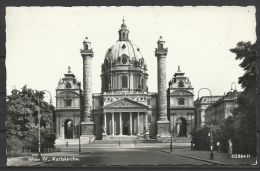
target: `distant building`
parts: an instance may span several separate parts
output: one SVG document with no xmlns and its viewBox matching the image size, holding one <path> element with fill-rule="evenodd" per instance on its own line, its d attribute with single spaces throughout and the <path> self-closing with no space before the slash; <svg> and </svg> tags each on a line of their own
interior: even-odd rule
<svg viewBox="0 0 260 171">
<path fill-rule="evenodd" d="M 185 75 L 185 73 L 181 72 L 180 67 L 178 67 L 178 71 L 174 74 L 174 76 L 170 82 L 169 80 L 169 87 L 167 92 L 168 98 L 168 115 L 171 125 L 171 129 L 176 136 L 184 137 L 190 134 L 192 129 L 195 127 L 195 108 L 193 103 L 194 101 L 194 97 L 193 88 L 189 79 Z"/>
<path fill-rule="evenodd" d="M 209 106 L 207 108 L 205 111 L 205 122 L 212 120 L 215 120 L 220 121 L 225 119 L 229 116 L 232 116 L 232 110 L 237 107 L 237 98 L 240 94 L 242 92 L 237 92 L 235 89 L 233 92 L 229 92 L 225 95 L 218 99 L 216 102 Z"/>
<path fill-rule="evenodd" d="M 194 105 L 196 109 L 195 111 L 196 111 L 195 117 L 196 115 L 195 122 L 196 128 L 204 125 L 205 123 L 205 111 L 208 106 L 212 103 L 215 103 L 218 99 L 222 97 L 223 96 L 202 96 L 202 97 L 194 101 Z"/>
</svg>

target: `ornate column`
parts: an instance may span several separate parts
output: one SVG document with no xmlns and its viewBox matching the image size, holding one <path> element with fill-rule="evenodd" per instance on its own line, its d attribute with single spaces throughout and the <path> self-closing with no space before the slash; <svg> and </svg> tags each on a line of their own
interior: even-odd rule
<svg viewBox="0 0 260 171">
<path fill-rule="evenodd" d="M 140 135 L 139 124 L 140 119 L 139 118 L 139 112 L 137 112 L 137 135 Z"/>
<path fill-rule="evenodd" d="M 112 135 L 114 135 L 114 113 L 112 111 Z"/>
<path fill-rule="evenodd" d="M 120 119 L 119 117 L 120 129 L 120 134 L 118 135 L 122 135 L 122 112 L 119 113 Z"/>
<path fill-rule="evenodd" d="M 103 125 L 101 126 L 103 130 L 102 131 L 102 140 L 106 139 L 107 137 L 107 131 L 106 118 L 106 114 L 104 111 L 103 115 L 104 113 L 103 118 Z"/>
<path fill-rule="evenodd" d="M 130 112 L 130 135 L 132 135 L 132 112 Z"/>
<path fill-rule="evenodd" d="M 92 112 L 92 63 L 92 59 L 94 55 L 91 47 L 91 43 L 89 42 L 87 37 L 86 37 L 83 43 L 83 49 L 81 49 L 81 55 L 83 59 L 83 106 L 83 121 L 81 124 L 81 136 L 83 136 L 91 139 L 93 138 L 94 139 L 95 138 L 94 133 L 94 126 Z"/>
<path fill-rule="evenodd" d="M 167 108 L 166 85 L 166 58 L 168 50 L 164 46 L 165 41 L 164 41 L 161 36 L 157 43 L 158 44 L 158 48 L 156 48 L 155 55 L 157 58 L 157 73 L 158 93 L 158 111 L 157 130 L 157 138 L 168 137 L 170 137 L 170 124 L 167 118 Z"/>
</svg>

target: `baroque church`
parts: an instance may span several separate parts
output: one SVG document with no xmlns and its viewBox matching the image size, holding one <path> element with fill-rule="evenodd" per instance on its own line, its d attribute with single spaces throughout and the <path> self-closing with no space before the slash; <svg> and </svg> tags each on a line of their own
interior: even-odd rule
<svg viewBox="0 0 260 171">
<path fill-rule="evenodd" d="M 167 85 L 166 80 L 166 58 L 168 50 L 165 46 L 165 42 L 162 37 L 158 40 L 155 55 L 157 59 L 157 78 L 158 92 L 149 92 L 148 87 L 148 67 L 139 47 L 136 46 L 129 38 L 129 31 L 123 20 L 120 30 L 118 31 L 119 37 L 115 44 L 107 49 L 101 68 L 101 93 L 92 93 L 92 86 L 99 86 L 92 84 L 92 61 L 94 50 L 91 46 L 91 43 L 86 36 L 83 42 L 83 49 L 81 49 L 81 54 L 83 61 L 83 85 L 78 81 L 70 69 L 59 82 L 56 91 L 56 106 L 55 115 L 56 135 L 57 137 L 56 144 L 68 139 L 94 140 L 125 139 L 156 139 L 164 141 L 168 139 L 173 135 L 175 137 L 187 137 L 195 126 L 195 109 L 193 104 L 194 96 L 190 80 L 185 75 L 179 68 Z M 152 84 L 155 84 L 155 80 L 151 80 Z"/>
</svg>

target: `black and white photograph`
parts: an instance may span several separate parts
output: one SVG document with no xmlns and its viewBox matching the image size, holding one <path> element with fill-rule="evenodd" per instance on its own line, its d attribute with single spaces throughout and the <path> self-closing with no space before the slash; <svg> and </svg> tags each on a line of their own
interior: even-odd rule
<svg viewBox="0 0 260 171">
<path fill-rule="evenodd" d="M 72 166 L 88 167 L 93 166 L 153 166 L 166 165 L 225 166 L 256 165 L 257 153 L 256 111 L 257 101 L 256 10 L 255 6 L 136 6 L 50 7 L 11 7 L 6 7 L 5 21 L 6 25 L 6 143 L 7 166 L 67 167 Z"/>
</svg>

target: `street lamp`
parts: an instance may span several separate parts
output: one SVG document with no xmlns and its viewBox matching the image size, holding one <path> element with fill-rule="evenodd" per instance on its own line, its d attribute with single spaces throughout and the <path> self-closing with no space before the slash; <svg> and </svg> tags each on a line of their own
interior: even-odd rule
<svg viewBox="0 0 260 171">
<path fill-rule="evenodd" d="M 198 92 L 198 100 L 199 98 L 199 94 L 200 90 L 205 89 L 209 90 L 211 98 L 211 105 L 212 103 L 212 95 L 210 89 L 206 88 L 201 88 Z"/>
<path fill-rule="evenodd" d="M 210 155 L 210 159 L 214 159 L 213 148 L 213 138 L 212 131 L 212 127 L 211 127 L 210 131 L 209 135 L 210 133 L 209 137 L 210 135 L 210 142 L 211 150 Z M 212 95 L 210 89 L 206 88 L 201 88 L 198 92 L 198 101 L 199 99 L 199 94 L 200 90 L 205 89 L 209 90 L 211 98 L 211 105 L 212 103 Z"/>
<path fill-rule="evenodd" d="M 40 113 L 39 98 L 39 94 L 37 95 L 38 99 L 38 127 L 39 131 L 38 129 L 39 133 L 38 131 L 39 137 L 38 142 L 39 140 L 38 145 L 38 160 L 39 158 L 41 162 L 42 161 L 41 150 L 40 135 L 40 120 L 41 118 Z M 41 91 L 44 92 L 44 91 L 49 93 L 50 95 L 50 105 L 52 102 L 52 97 L 50 92 L 46 90 Z"/>
<path fill-rule="evenodd" d="M 170 149 L 172 153 L 172 128 L 171 130 L 171 142 Z"/>
</svg>

